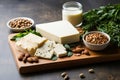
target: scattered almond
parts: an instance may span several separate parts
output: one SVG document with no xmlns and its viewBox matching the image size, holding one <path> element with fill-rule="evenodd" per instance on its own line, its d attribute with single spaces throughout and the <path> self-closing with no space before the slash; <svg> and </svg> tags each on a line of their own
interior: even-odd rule
<svg viewBox="0 0 120 80">
<path fill-rule="evenodd" d="M 69 76 L 67 74 L 64 78 L 64 80 L 69 80 Z"/>
<path fill-rule="evenodd" d="M 32 57 L 33 62 L 37 62 L 35 63 L 39 62 L 39 61 L 38 57 Z"/>
<path fill-rule="evenodd" d="M 62 76 L 64 80 L 69 80 L 69 77 L 66 72 L 62 72 L 64 73 L 61 73 L 61 77 Z"/>
<path fill-rule="evenodd" d="M 62 75 L 60 76 L 64 77 L 68 74 L 65 72 L 64 72 L 60 74 Z"/>
<path fill-rule="evenodd" d="M 80 48 L 78 47 L 74 49 L 73 48 L 72 52 L 77 53 L 81 53 L 84 49 L 85 48 Z"/>
<path fill-rule="evenodd" d="M 85 78 L 85 77 L 84 73 L 80 73 L 79 76 L 81 78 Z"/>
<path fill-rule="evenodd" d="M 33 62 L 33 59 L 30 57 L 28 57 L 27 60 L 30 64 L 31 63 Z"/>
<path fill-rule="evenodd" d="M 75 56 L 81 56 L 81 54 L 80 53 L 76 53 Z"/>
<path fill-rule="evenodd" d="M 30 55 L 29 53 L 25 53 L 25 56 L 26 58 L 31 56 Z"/>
<path fill-rule="evenodd" d="M 94 69 L 89 69 L 88 72 L 90 73 L 94 73 Z"/>
<path fill-rule="evenodd" d="M 23 57 L 23 60 L 22 60 L 25 64 L 27 61 L 27 57 Z"/>
<path fill-rule="evenodd" d="M 88 50 L 86 49 L 85 48 L 83 52 L 82 50 L 82 54 L 88 55 L 89 56 L 90 55 Z"/>
<path fill-rule="evenodd" d="M 22 61 L 23 60 L 23 56 L 21 55 L 19 55 L 18 58 L 19 61 Z"/>
</svg>

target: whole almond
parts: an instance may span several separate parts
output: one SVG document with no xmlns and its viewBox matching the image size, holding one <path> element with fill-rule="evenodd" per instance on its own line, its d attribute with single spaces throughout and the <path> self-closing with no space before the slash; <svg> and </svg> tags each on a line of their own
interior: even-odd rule
<svg viewBox="0 0 120 80">
<path fill-rule="evenodd" d="M 25 56 L 26 58 L 31 56 L 30 55 L 29 53 L 25 53 Z"/>
<path fill-rule="evenodd" d="M 32 63 L 33 61 L 32 57 L 28 57 L 27 60 L 27 62 Z"/>
<path fill-rule="evenodd" d="M 83 52 L 82 50 L 82 54 L 89 55 L 90 55 L 88 50 L 86 48 Z"/>
<path fill-rule="evenodd" d="M 21 61 L 22 61 L 24 56 L 25 56 L 25 53 L 20 53 L 19 57 L 18 55 L 18 60 Z"/>
<path fill-rule="evenodd" d="M 38 62 L 39 61 L 38 57 L 31 57 L 34 62 Z"/>
<path fill-rule="evenodd" d="M 27 62 L 27 58 L 25 57 L 24 56 L 22 60 L 25 64 Z"/>
<path fill-rule="evenodd" d="M 85 48 L 80 48 L 78 47 L 72 50 L 74 53 L 81 53 L 84 49 Z"/>
<path fill-rule="evenodd" d="M 24 56 L 23 55 L 19 55 L 18 58 L 19 61 L 22 61 Z"/>
<path fill-rule="evenodd" d="M 64 77 L 68 74 L 65 72 L 64 72 L 60 74 L 62 75 L 60 76 Z"/>
<path fill-rule="evenodd" d="M 80 53 L 76 53 L 75 56 L 81 56 L 81 54 Z"/>
<path fill-rule="evenodd" d="M 25 53 L 21 53 L 20 55 L 24 57 L 25 55 Z"/>
</svg>

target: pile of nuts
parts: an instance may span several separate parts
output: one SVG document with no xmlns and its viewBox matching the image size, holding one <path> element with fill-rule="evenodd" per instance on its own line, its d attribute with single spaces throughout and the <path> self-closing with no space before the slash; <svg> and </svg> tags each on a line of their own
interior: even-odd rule
<svg viewBox="0 0 120 80">
<path fill-rule="evenodd" d="M 104 35 L 100 33 L 94 32 L 96 33 L 91 33 L 85 36 L 85 40 L 90 43 L 97 44 L 103 44 L 107 42 L 108 40 L 108 38 Z"/>
<path fill-rule="evenodd" d="M 21 18 L 20 18 L 10 21 L 9 26 L 10 24 L 11 28 L 27 28 L 31 26 L 32 24 L 32 22 L 30 20 Z"/>
<path fill-rule="evenodd" d="M 24 63 L 28 62 L 31 63 L 35 63 L 33 62 L 37 63 L 39 62 L 39 61 L 38 57 L 31 57 L 29 53 L 21 53 L 18 58 L 19 61 L 23 61 Z"/>
<path fill-rule="evenodd" d="M 85 55 L 90 56 L 90 54 L 88 50 L 84 48 L 82 48 L 78 46 L 72 49 L 73 54 L 74 52 L 76 56 L 79 56 L 84 54 Z"/>
</svg>

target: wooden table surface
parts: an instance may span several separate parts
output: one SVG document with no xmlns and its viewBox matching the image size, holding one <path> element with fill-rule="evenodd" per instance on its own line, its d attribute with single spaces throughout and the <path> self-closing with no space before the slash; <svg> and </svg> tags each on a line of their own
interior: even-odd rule
<svg viewBox="0 0 120 80">
<path fill-rule="evenodd" d="M 42 23 L 54 21 L 61 20 L 61 15 L 62 5 L 65 1 L 66 2 L 70 0 L 0 0 L 0 80 L 63 80 L 63 78 L 59 75 L 63 72 L 67 72 L 70 77 L 70 80 L 82 80 L 82 79 L 79 78 L 79 74 L 82 73 L 84 73 L 86 77 L 83 80 L 120 80 L 120 61 L 112 61 L 108 62 L 91 64 L 77 67 L 64 69 L 54 70 L 43 72 L 30 73 L 24 74 L 20 74 L 17 69 L 14 59 L 8 44 L 8 35 L 14 32 L 12 32 L 7 28 L 6 24 L 9 19 L 20 16 L 30 17 L 34 19 L 35 23 L 35 24 L 40 23 Z M 80 2 L 83 6 L 84 12 L 94 8 L 96 8 L 100 6 L 109 4 L 114 4 L 119 3 L 120 5 L 120 0 L 74 0 Z M 94 74 L 90 74 L 87 70 L 91 68 L 93 68 L 95 72 Z M 70 64 L 73 65 L 75 64 Z"/>
</svg>

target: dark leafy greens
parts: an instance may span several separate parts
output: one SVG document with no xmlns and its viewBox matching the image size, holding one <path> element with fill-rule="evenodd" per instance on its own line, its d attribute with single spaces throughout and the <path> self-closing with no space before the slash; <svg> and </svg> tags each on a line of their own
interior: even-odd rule
<svg viewBox="0 0 120 80">
<path fill-rule="evenodd" d="M 28 34 L 31 33 L 35 34 L 39 36 L 41 36 L 40 33 L 39 33 L 34 30 L 30 29 L 31 30 L 26 30 L 25 32 L 21 32 L 12 37 L 11 40 L 16 41 Z"/>
<path fill-rule="evenodd" d="M 99 8 L 90 10 L 90 11 L 84 13 L 83 16 L 83 23 L 82 27 L 84 31 L 85 29 L 85 32 L 88 31 L 96 30 L 105 32 L 109 34 L 111 38 L 111 42 L 119 47 L 120 47 L 120 4 L 117 4 L 111 5 L 110 4 L 106 6 L 102 6 Z"/>
</svg>

